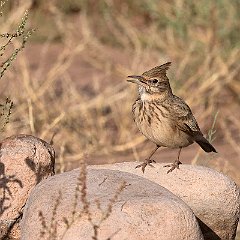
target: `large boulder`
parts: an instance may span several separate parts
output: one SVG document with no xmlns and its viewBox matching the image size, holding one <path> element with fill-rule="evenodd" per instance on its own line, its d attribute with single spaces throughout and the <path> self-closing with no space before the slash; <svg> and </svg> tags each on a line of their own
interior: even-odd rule
<svg viewBox="0 0 240 240">
<path fill-rule="evenodd" d="M 0 239 L 2 239 L 8 235 L 11 238 L 19 238 L 19 232 L 18 221 L 21 217 L 22 211 L 30 192 L 34 186 L 42 180 L 54 174 L 54 150 L 49 144 L 35 137 L 28 135 L 17 135 L 3 140 L 0 144 L 0 191 L 1 195 L 0 202 Z"/>
<path fill-rule="evenodd" d="M 239 218 L 240 204 L 240 192 L 238 186 L 229 178 L 221 173 L 207 167 L 188 165 L 180 165 L 180 169 L 176 169 L 167 175 L 167 169 L 163 166 L 167 164 L 160 163 L 154 164 L 154 168 L 147 167 L 144 175 L 140 169 L 135 169 L 137 162 L 127 162 L 125 163 L 120 163 L 94 166 L 90 166 L 90 168 L 97 169 L 106 169 L 119 170 L 138 175 L 154 182 L 166 188 L 184 201 L 193 211 L 199 222 L 205 240 L 217 240 L 222 239 L 227 240 L 231 240 L 235 239 L 236 230 Z"/>
<path fill-rule="evenodd" d="M 53 176 L 43 181 L 35 187 L 31 193 L 24 209 L 23 218 L 21 222 L 21 240 L 43 239 L 83 240 L 98 239 L 105 239 L 120 240 L 124 239 L 139 240 L 151 240 L 155 239 L 164 240 L 203 240 L 202 234 L 200 230 L 196 219 L 191 209 L 180 199 L 166 189 L 148 180 L 133 174 L 110 170 L 88 170 L 86 180 L 85 178 L 86 174 L 80 174 L 81 170 L 77 169 L 72 171 Z"/>
</svg>

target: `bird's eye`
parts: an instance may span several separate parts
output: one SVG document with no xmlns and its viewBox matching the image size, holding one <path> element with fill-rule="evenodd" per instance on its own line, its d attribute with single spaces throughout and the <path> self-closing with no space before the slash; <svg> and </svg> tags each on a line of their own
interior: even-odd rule
<svg viewBox="0 0 240 240">
<path fill-rule="evenodd" d="M 154 79 L 151 81 L 155 84 L 158 83 L 158 79 Z"/>
</svg>

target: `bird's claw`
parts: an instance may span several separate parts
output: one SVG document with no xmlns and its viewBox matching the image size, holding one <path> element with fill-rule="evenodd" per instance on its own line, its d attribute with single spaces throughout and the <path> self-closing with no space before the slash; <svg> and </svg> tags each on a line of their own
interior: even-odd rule
<svg viewBox="0 0 240 240">
<path fill-rule="evenodd" d="M 138 165 L 134 168 L 140 168 L 141 166 L 142 169 L 143 174 L 145 171 L 146 166 L 155 167 L 150 163 L 156 163 L 156 161 L 151 159 L 145 159 L 145 161 L 141 164 Z"/>
<path fill-rule="evenodd" d="M 179 169 L 179 165 L 182 164 L 179 160 L 175 160 L 177 161 L 174 161 L 174 163 L 163 166 L 166 167 L 170 167 L 170 168 L 167 172 L 167 174 L 171 172 L 175 169 Z"/>
</svg>

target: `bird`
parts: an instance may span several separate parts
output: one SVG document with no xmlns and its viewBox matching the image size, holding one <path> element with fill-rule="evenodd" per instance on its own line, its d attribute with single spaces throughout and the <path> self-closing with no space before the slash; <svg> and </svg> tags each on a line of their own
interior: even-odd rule
<svg viewBox="0 0 240 240">
<path fill-rule="evenodd" d="M 133 119 L 141 133 L 148 139 L 155 144 L 155 148 L 151 152 L 142 164 L 137 165 L 136 168 L 142 168 L 143 174 L 147 165 L 154 167 L 151 164 L 157 162 L 151 158 L 160 147 L 165 147 L 174 149 L 179 148 L 177 158 L 173 163 L 163 166 L 171 168 L 166 172 L 171 173 L 174 169 L 179 169 L 179 165 L 182 164 L 179 159 L 182 148 L 189 146 L 195 142 L 206 152 L 213 152 L 217 153 L 217 151 L 203 135 L 195 118 L 190 108 L 183 99 L 173 94 L 167 74 L 167 70 L 170 68 L 171 62 L 166 63 L 155 67 L 145 72 L 141 75 L 132 75 L 127 77 L 127 81 L 138 85 L 138 90 L 139 96 L 132 106 Z"/>
</svg>

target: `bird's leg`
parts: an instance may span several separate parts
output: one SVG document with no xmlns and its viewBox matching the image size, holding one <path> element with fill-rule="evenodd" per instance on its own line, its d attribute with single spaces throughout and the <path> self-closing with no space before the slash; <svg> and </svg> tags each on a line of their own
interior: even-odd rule
<svg viewBox="0 0 240 240">
<path fill-rule="evenodd" d="M 144 172 L 147 165 L 148 165 L 152 167 L 154 166 L 150 163 L 155 163 L 155 160 L 152 160 L 151 158 L 160 146 L 156 145 L 156 146 L 152 151 L 147 159 L 145 159 L 145 161 L 141 164 L 136 166 L 136 168 L 137 168 L 141 167 L 144 174 Z"/>
<path fill-rule="evenodd" d="M 177 160 L 176 160 L 171 164 L 166 165 L 163 167 L 172 167 L 166 172 L 168 173 L 172 172 L 175 168 L 179 169 L 179 165 L 182 164 L 179 160 L 180 156 L 180 154 L 182 149 L 180 146 L 178 153 L 178 155 Z"/>
</svg>

